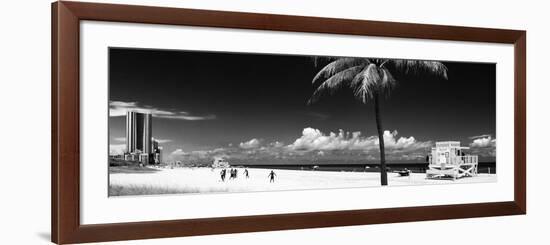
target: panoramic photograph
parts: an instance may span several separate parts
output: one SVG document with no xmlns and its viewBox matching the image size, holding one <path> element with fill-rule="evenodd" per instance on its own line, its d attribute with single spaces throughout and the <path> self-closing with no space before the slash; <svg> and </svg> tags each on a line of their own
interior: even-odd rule
<svg viewBox="0 0 550 245">
<path fill-rule="evenodd" d="M 109 196 L 224 193 L 370 187 L 485 183 L 497 181 L 496 144 L 496 63 L 398 59 L 379 57 L 339 57 L 299 55 L 121 48 L 110 47 L 109 52 L 109 148 L 108 157 L 109 179 Z"/>
</svg>

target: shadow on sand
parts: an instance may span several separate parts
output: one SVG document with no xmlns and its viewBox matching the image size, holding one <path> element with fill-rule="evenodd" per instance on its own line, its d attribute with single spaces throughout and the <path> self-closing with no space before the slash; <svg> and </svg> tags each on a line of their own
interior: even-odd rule
<svg viewBox="0 0 550 245">
<path fill-rule="evenodd" d="M 161 170 L 146 167 L 134 166 L 110 166 L 109 169 L 109 174 L 129 173 L 155 173 Z"/>
</svg>

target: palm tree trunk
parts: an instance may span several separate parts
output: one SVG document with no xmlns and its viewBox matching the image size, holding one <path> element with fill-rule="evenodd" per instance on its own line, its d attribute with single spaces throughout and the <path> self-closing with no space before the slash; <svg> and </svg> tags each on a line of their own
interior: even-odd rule
<svg viewBox="0 0 550 245">
<path fill-rule="evenodd" d="M 374 102 L 375 116 L 378 134 L 379 143 L 380 155 L 380 167 L 381 181 L 381 185 L 384 186 L 388 184 L 387 179 L 387 172 L 385 158 L 385 150 L 383 134 L 383 130 L 380 113 L 379 97 L 379 93 L 375 93 L 374 96 Z"/>
</svg>

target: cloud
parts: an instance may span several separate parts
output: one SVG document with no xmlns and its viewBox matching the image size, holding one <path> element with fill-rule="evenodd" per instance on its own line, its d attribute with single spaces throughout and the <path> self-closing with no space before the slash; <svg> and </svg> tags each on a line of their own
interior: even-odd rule
<svg viewBox="0 0 550 245">
<path fill-rule="evenodd" d="M 284 145 L 284 143 L 282 142 L 277 141 L 270 143 L 269 146 L 277 148 L 283 147 Z"/>
<path fill-rule="evenodd" d="M 185 161 L 203 161 L 210 160 L 220 156 L 225 157 L 234 163 L 261 160 L 269 161 L 276 159 L 283 161 L 310 161 L 313 159 L 323 159 L 328 160 L 339 159 L 343 161 L 366 160 L 371 161 L 376 159 L 379 155 L 378 136 L 364 136 L 359 132 L 346 132 L 340 129 L 337 134 L 333 132 L 325 133 L 317 129 L 308 127 L 303 129 L 301 136 L 297 137 L 290 145 L 280 141 L 265 142 L 260 138 L 253 138 L 249 140 L 221 148 L 206 150 L 185 151 L 182 149 L 177 149 L 170 154 L 171 159 L 175 159 Z M 384 139 L 387 159 L 414 160 L 425 157 L 432 144 L 429 140 L 425 142 L 416 140 L 413 136 L 405 137 L 400 137 L 397 131 L 384 131 Z"/>
<path fill-rule="evenodd" d="M 183 120 L 192 120 L 190 121 L 199 120 L 211 120 L 216 119 L 216 115 L 204 115 L 202 116 L 192 115 L 188 112 L 163 109 L 161 109 L 146 105 L 142 106 L 135 102 L 114 101 L 110 101 L 109 106 L 109 115 L 112 117 L 125 116 L 127 111 L 134 111 L 144 113 L 149 113 L 158 118 L 174 119 Z"/>
<path fill-rule="evenodd" d="M 172 142 L 172 140 L 170 139 L 160 139 L 152 138 L 155 140 L 159 143 L 162 144 Z M 117 137 L 113 139 L 115 140 L 113 141 L 122 142 L 126 142 L 126 138 L 124 137 Z"/>
<path fill-rule="evenodd" d="M 388 131 L 384 131 L 384 141 L 385 147 L 391 149 L 400 151 L 403 150 L 415 150 L 420 149 L 429 148 L 433 145 L 431 141 L 421 142 L 416 140 L 413 136 L 407 137 L 401 137 L 397 138 L 398 134 L 397 129 L 392 132 Z"/>
<path fill-rule="evenodd" d="M 115 107 L 135 107 L 137 106 L 137 102 L 131 102 L 115 101 L 110 101 L 110 106 Z"/>
<path fill-rule="evenodd" d="M 472 141 L 474 142 L 470 143 L 470 147 L 477 147 L 481 148 L 488 147 L 495 147 L 496 145 L 496 139 L 494 139 L 489 135 L 483 135 L 486 137 L 482 137 L 470 138 L 474 140 Z"/>
<path fill-rule="evenodd" d="M 337 133 L 331 132 L 328 134 L 324 134 L 318 129 L 308 127 L 303 129 L 302 135 L 287 147 L 292 150 L 302 151 L 327 150 L 357 150 L 368 151 L 378 149 L 378 136 L 361 137 L 361 132 L 345 132 L 341 130 Z M 403 151 L 417 150 L 430 147 L 432 145 L 430 141 L 426 142 L 417 141 L 414 137 L 397 137 L 398 133 L 395 129 L 393 132 L 385 131 L 383 137 L 386 150 Z"/>
<path fill-rule="evenodd" d="M 327 135 L 323 134 L 320 130 L 308 127 L 303 129 L 302 136 L 295 140 L 292 144 L 288 145 L 289 149 L 302 151 L 325 150 L 336 150 L 355 149 L 359 145 L 366 143 L 367 142 L 359 138 L 360 133 L 353 133 L 353 137 L 349 137 L 349 133 L 345 134 L 343 130 L 340 130 L 338 134 L 331 132 Z"/>
<path fill-rule="evenodd" d="M 482 135 L 472 136 L 468 138 L 470 139 L 474 140 L 472 139 L 484 138 L 491 137 L 491 135 L 489 134 L 484 134 Z"/>
<path fill-rule="evenodd" d="M 109 155 L 120 155 L 124 154 L 124 153 L 126 149 L 126 145 L 124 144 L 110 144 L 109 147 Z"/>
<path fill-rule="evenodd" d="M 239 145 L 240 148 L 245 149 L 251 149 L 258 148 L 260 145 L 261 141 L 258 139 L 254 138 L 250 140 L 245 142 L 241 142 Z"/>
<path fill-rule="evenodd" d="M 184 155 L 188 154 L 186 153 L 181 149 L 177 149 L 175 150 L 169 154 L 173 155 Z"/>
<path fill-rule="evenodd" d="M 175 160 L 192 161 L 210 161 L 216 158 L 224 157 L 222 158 L 228 157 L 229 150 L 225 148 L 218 148 L 210 150 L 198 150 L 187 152 L 182 149 L 177 149 L 170 153 L 169 159 Z"/>
<path fill-rule="evenodd" d="M 155 140 L 160 144 L 162 144 L 172 142 L 172 140 L 170 139 L 153 139 Z"/>
<path fill-rule="evenodd" d="M 488 157 L 495 157 L 496 155 L 496 139 L 493 139 L 491 135 L 481 135 L 484 137 L 469 137 L 474 140 L 471 142 L 469 146 L 471 147 L 471 153 L 477 155 Z"/>
<path fill-rule="evenodd" d="M 222 148 L 215 148 L 217 149 L 209 150 L 197 150 L 189 152 L 186 152 L 181 149 L 177 149 L 172 152 L 171 151 L 171 155 L 194 155 L 201 156 L 211 154 L 223 153 L 228 149 Z"/>
</svg>

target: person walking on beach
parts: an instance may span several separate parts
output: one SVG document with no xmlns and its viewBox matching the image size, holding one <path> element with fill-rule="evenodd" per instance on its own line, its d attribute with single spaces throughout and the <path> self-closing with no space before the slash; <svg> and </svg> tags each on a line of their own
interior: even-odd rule
<svg viewBox="0 0 550 245">
<path fill-rule="evenodd" d="M 222 182 L 224 182 L 226 177 L 226 169 L 222 169 L 224 170 L 221 170 L 220 175 Z"/>
<path fill-rule="evenodd" d="M 275 177 L 276 175 L 274 171 L 272 169 L 268 176 L 270 180 L 270 183 L 275 182 Z"/>
<path fill-rule="evenodd" d="M 248 179 L 249 178 L 249 174 L 248 169 L 245 169 L 244 172 L 246 178 Z"/>
<path fill-rule="evenodd" d="M 232 168 L 230 171 L 230 180 L 233 179 L 237 178 L 236 177 L 236 174 L 235 169 Z"/>
</svg>

